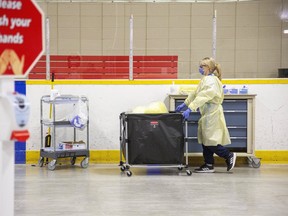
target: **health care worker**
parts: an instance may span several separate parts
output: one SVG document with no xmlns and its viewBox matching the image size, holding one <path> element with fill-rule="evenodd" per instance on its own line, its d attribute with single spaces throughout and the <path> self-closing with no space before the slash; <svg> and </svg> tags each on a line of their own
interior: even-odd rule
<svg viewBox="0 0 288 216">
<path fill-rule="evenodd" d="M 220 67 L 213 58 L 205 57 L 200 63 L 199 71 L 203 76 L 196 90 L 191 92 L 183 103 L 176 108 L 176 112 L 179 112 L 185 108 L 187 108 L 183 113 L 184 118 L 188 119 L 190 112 L 195 111 L 199 108 L 201 115 L 201 117 L 198 122 L 198 143 L 202 144 L 204 160 L 205 164 L 196 169 L 195 172 L 204 173 L 211 173 L 215 172 L 214 167 L 214 153 L 220 157 L 225 158 L 227 166 L 227 171 L 233 170 L 236 160 L 236 153 L 232 153 L 225 147 L 223 145 L 231 144 L 230 136 L 226 124 L 224 116 L 222 104 L 224 96 L 221 80 L 221 71 Z"/>
</svg>

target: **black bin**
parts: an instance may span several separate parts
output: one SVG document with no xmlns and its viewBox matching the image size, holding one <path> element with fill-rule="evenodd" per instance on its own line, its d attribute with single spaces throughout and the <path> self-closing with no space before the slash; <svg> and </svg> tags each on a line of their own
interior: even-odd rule
<svg viewBox="0 0 288 216">
<path fill-rule="evenodd" d="M 279 68 L 278 71 L 278 77 L 281 78 L 288 78 L 288 68 Z"/>
<path fill-rule="evenodd" d="M 184 141 L 183 122 L 183 118 L 182 114 L 176 113 L 168 113 L 166 114 L 124 114 L 125 118 L 127 122 L 128 136 L 128 154 L 129 155 L 125 155 L 125 146 L 124 149 L 124 157 L 128 156 L 128 160 L 129 164 L 182 164 L 184 157 Z"/>
</svg>

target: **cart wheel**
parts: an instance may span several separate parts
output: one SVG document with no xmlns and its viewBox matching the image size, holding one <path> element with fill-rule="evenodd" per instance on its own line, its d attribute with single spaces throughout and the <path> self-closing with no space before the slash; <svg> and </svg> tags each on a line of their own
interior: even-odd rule
<svg viewBox="0 0 288 216">
<path fill-rule="evenodd" d="M 252 157 L 248 157 L 248 164 L 254 168 L 259 168 L 261 165 L 261 159 L 260 158 Z"/>
<path fill-rule="evenodd" d="M 52 161 L 48 163 L 48 169 L 52 171 L 55 170 L 57 161 L 55 159 L 53 160 Z"/>
<path fill-rule="evenodd" d="M 120 169 L 123 173 L 125 171 L 125 167 L 123 166 L 121 166 Z"/>
<path fill-rule="evenodd" d="M 132 176 L 132 172 L 131 171 L 127 171 L 127 176 L 130 177 Z"/>
<path fill-rule="evenodd" d="M 180 166 L 178 168 L 179 171 L 183 170 L 183 168 L 184 167 Z"/>
<path fill-rule="evenodd" d="M 82 168 L 87 168 L 89 164 L 89 158 L 87 157 L 85 157 L 81 162 L 80 164 Z"/>
<path fill-rule="evenodd" d="M 259 168 L 261 166 L 261 162 L 259 160 L 258 163 L 253 160 L 252 163 L 252 167 L 255 168 Z"/>
<path fill-rule="evenodd" d="M 76 159 L 76 157 L 72 157 L 70 160 L 71 165 L 75 165 Z"/>
<path fill-rule="evenodd" d="M 192 175 L 192 172 L 190 170 L 186 170 L 187 175 L 190 176 Z"/>
<path fill-rule="evenodd" d="M 41 167 L 43 167 L 44 162 L 44 158 L 42 157 L 41 156 L 38 162 L 38 165 Z"/>
</svg>

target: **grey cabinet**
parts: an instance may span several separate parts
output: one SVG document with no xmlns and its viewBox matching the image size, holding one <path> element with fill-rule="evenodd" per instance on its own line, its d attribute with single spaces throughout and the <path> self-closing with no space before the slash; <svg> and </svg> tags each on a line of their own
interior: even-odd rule
<svg viewBox="0 0 288 216">
<path fill-rule="evenodd" d="M 224 114 L 228 130 L 229 130 L 231 141 L 231 145 L 226 145 L 231 151 L 236 152 L 238 156 L 246 156 L 254 158 L 255 145 L 254 136 L 254 130 L 255 124 L 254 120 L 255 100 L 256 95 L 252 94 L 246 95 L 225 95 L 223 105 Z M 195 155 L 199 154 L 202 155 L 202 146 L 198 144 L 197 133 L 198 121 L 200 117 L 200 112 L 191 112 L 188 122 L 189 126 L 188 127 L 188 149 L 189 155 Z M 169 95 L 169 110 L 174 111 L 179 104 L 183 103 L 187 96 L 188 95 Z"/>
</svg>

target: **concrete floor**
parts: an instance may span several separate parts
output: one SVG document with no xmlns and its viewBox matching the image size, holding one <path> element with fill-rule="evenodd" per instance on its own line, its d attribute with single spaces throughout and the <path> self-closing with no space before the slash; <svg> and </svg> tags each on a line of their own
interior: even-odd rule
<svg viewBox="0 0 288 216">
<path fill-rule="evenodd" d="M 226 172 L 226 167 L 216 167 L 216 173 L 203 174 L 193 173 L 191 177 L 186 175 L 184 170 L 181 174 L 176 168 L 131 168 L 133 175 L 129 177 L 122 173 L 117 165 L 91 165 L 86 169 L 82 169 L 76 162 L 76 166 L 65 165 L 57 166 L 56 170 L 50 171 L 45 167 L 26 165 L 15 165 L 15 216 L 87 216 L 150 216 L 203 215 L 211 216 L 226 215 L 249 215 L 274 216 L 288 215 L 288 165 L 268 165 L 262 164 L 259 169 L 248 167 L 235 167 L 232 172 Z M 191 167 L 192 171 L 196 167 Z"/>
</svg>

